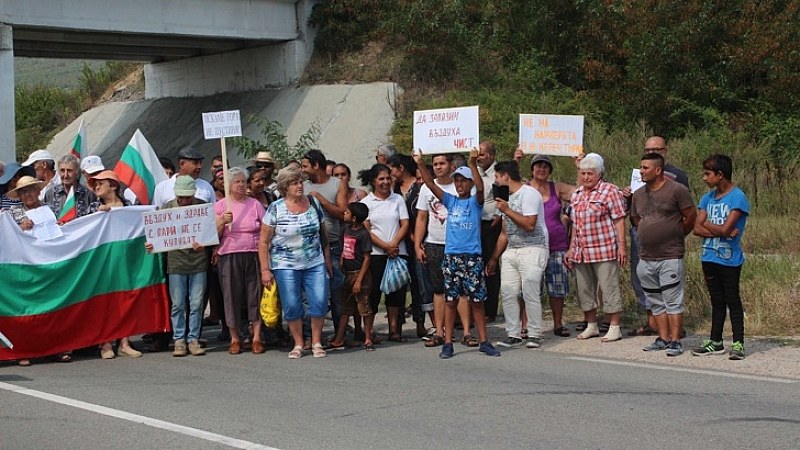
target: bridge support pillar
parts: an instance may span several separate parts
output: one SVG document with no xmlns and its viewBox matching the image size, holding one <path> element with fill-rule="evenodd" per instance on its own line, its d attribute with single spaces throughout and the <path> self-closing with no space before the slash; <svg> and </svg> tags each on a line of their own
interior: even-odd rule
<svg viewBox="0 0 800 450">
<path fill-rule="evenodd" d="M 13 41 L 12 27 L 6 24 L 0 23 L 0 160 L 8 163 L 16 160 L 15 126 L 14 71 L 14 64 Z"/>
</svg>

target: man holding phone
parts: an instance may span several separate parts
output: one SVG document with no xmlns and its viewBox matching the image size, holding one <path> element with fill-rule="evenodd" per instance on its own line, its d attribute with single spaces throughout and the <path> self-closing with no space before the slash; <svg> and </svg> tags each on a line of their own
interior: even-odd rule
<svg viewBox="0 0 800 450">
<path fill-rule="evenodd" d="M 523 344 L 518 297 L 518 293 L 522 291 L 528 322 L 526 347 L 537 348 L 541 346 L 542 327 L 541 284 L 549 256 L 549 237 L 544 218 L 544 205 L 541 194 L 534 188 L 522 183 L 518 165 L 515 161 L 503 161 L 495 165 L 496 199 L 497 210 L 501 213 L 502 221 L 500 235 L 495 249 L 486 267 L 487 276 L 497 271 L 498 261 L 502 256 L 500 276 L 502 282 L 500 292 L 504 313 L 507 338 L 496 345 L 508 348 Z"/>
</svg>

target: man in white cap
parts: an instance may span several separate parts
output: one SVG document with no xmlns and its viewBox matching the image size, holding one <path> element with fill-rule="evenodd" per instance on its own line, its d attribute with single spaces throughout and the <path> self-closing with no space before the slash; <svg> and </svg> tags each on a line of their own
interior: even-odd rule
<svg viewBox="0 0 800 450">
<path fill-rule="evenodd" d="M 40 190 L 39 196 L 39 200 L 43 202 L 45 192 L 56 184 L 62 184 L 55 167 L 55 163 L 54 156 L 46 150 L 37 150 L 32 152 L 26 161 L 21 164 L 24 166 L 32 166 L 36 174 L 36 179 L 44 183 L 44 188 Z"/>
</svg>

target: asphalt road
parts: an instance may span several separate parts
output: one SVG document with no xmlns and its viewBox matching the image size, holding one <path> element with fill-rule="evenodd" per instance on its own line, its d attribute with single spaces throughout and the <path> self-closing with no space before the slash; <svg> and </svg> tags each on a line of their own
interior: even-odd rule
<svg viewBox="0 0 800 450">
<path fill-rule="evenodd" d="M 25 369 L 9 363 L 0 364 L 0 449 L 197 449 L 228 448 L 330 449 L 349 448 L 416 449 L 462 448 L 692 448 L 715 449 L 746 448 L 795 449 L 800 441 L 800 381 L 796 380 L 687 369 L 676 366 L 582 357 L 545 350 L 513 349 L 494 359 L 457 344 L 453 360 L 438 360 L 438 349 L 425 349 L 415 338 L 406 343 L 381 345 L 371 354 L 361 350 L 330 352 L 328 358 L 288 360 L 286 350 L 268 350 L 264 355 L 228 355 L 222 344 L 203 357 L 173 358 L 170 353 L 149 353 L 139 360 L 83 357 L 70 364 L 39 363 Z"/>
</svg>

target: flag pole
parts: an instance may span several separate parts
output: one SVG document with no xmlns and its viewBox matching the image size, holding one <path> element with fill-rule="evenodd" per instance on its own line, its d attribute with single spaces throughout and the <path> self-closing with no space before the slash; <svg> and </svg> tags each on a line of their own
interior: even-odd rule
<svg viewBox="0 0 800 450">
<path fill-rule="evenodd" d="M 228 163 L 226 145 L 225 140 L 225 136 L 220 138 L 221 153 L 223 168 L 223 174 L 224 188 L 225 198 L 226 212 L 231 212 L 230 195 L 230 182 L 228 174 Z M 232 223 L 227 225 L 229 232 L 232 228 Z"/>
</svg>

